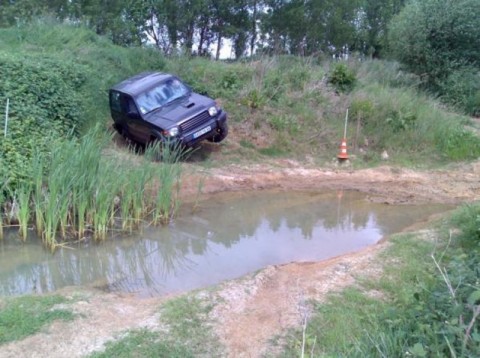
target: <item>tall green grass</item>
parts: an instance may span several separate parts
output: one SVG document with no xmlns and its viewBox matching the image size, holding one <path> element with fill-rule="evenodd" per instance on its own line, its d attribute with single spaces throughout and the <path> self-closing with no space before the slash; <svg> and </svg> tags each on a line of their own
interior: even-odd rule
<svg viewBox="0 0 480 358">
<path fill-rule="evenodd" d="M 3 190 L 5 189 L 2 187 L 0 187 L 0 240 L 2 240 L 4 236 L 3 226 L 4 224 L 3 208 L 6 201 L 5 196 Z"/>
<path fill-rule="evenodd" d="M 149 159 L 160 158 L 163 164 L 157 170 L 159 188 L 157 191 L 153 205 L 152 219 L 154 224 L 160 223 L 168 223 L 177 210 L 178 198 L 179 182 L 181 175 L 181 165 L 179 165 L 179 161 L 187 156 L 188 152 L 183 149 L 179 143 L 172 143 L 168 142 L 156 142 L 146 148 L 145 155 Z"/>
<path fill-rule="evenodd" d="M 417 82 L 408 75 L 402 72 L 396 64 L 382 61 L 368 61 L 360 65 L 358 71 L 362 76 L 361 83 L 351 95 L 350 110 L 351 124 L 349 130 L 349 138 L 355 138 L 361 143 L 368 142 L 370 148 L 378 152 L 385 150 L 399 158 L 401 162 L 420 163 L 425 162 L 434 163 L 477 159 L 480 155 L 480 140 L 475 134 L 465 129 L 468 118 L 453 112 L 436 100 L 421 92 L 417 88 Z"/>
<path fill-rule="evenodd" d="M 142 223 L 154 213 L 153 221 L 165 223 L 170 220 L 179 199 L 173 194 L 181 175 L 181 163 L 178 158 L 180 151 L 172 152 L 164 151 L 165 162 L 150 162 L 146 156 L 136 156 L 137 162 L 120 162 L 103 154 L 103 150 L 111 141 L 111 136 L 97 126 L 78 141 L 65 141 L 56 147 L 49 156 L 39 154 L 35 156 L 35 162 L 32 166 L 33 184 L 25 183 L 20 185 L 13 196 L 19 205 L 18 218 L 20 225 L 20 235 L 24 240 L 27 235 L 27 226 L 33 225 L 47 247 L 54 250 L 63 240 L 82 239 L 87 236 L 97 240 L 105 240 L 110 232 L 121 230 L 130 231 Z"/>
</svg>

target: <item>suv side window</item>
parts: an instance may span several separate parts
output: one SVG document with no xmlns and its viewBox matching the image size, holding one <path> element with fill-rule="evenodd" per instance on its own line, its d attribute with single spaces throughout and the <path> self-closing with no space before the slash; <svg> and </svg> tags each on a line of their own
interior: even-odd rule
<svg viewBox="0 0 480 358">
<path fill-rule="evenodd" d="M 132 98 L 128 96 L 122 95 L 120 101 L 122 109 L 122 112 L 128 115 L 129 114 L 139 114 L 135 104 Z"/>
<path fill-rule="evenodd" d="M 115 111 L 116 112 L 121 112 L 120 93 L 115 91 L 111 91 L 110 94 L 110 103 L 111 109 Z"/>
</svg>

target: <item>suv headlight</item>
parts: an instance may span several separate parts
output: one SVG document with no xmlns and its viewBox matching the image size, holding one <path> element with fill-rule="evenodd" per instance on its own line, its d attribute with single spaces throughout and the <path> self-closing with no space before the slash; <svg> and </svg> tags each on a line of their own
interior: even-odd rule
<svg viewBox="0 0 480 358">
<path fill-rule="evenodd" d="M 212 117 L 216 116 L 218 114 L 218 110 L 216 106 L 213 106 L 208 109 L 209 116 L 210 115 Z"/>
<path fill-rule="evenodd" d="M 174 127 L 170 129 L 163 132 L 164 134 L 165 135 L 170 137 L 174 137 L 178 135 L 179 133 L 179 129 L 178 127 Z"/>
</svg>

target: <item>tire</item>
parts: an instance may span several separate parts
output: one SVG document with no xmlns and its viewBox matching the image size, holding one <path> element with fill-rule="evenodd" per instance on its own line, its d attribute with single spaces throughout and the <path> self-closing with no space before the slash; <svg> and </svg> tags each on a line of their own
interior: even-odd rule
<svg viewBox="0 0 480 358">
<path fill-rule="evenodd" d="M 226 123 L 224 126 L 225 127 L 222 127 L 220 132 L 209 138 L 206 139 L 209 141 L 215 143 L 219 143 L 221 142 L 227 137 L 228 133 L 228 127 Z"/>
<path fill-rule="evenodd" d="M 117 133 L 121 135 L 121 130 L 120 126 L 116 123 L 114 122 L 112 126 L 112 127 Z"/>
<path fill-rule="evenodd" d="M 124 127 L 123 125 L 115 123 L 113 126 L 115 130 L 116 130 L 119 135 L 125 139 L 129 139 L 128 133 Z"/>
</svg>

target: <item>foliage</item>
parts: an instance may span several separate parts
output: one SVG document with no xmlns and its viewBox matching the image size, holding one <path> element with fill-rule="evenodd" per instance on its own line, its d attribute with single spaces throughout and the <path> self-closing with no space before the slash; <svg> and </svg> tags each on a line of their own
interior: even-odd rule
<svg viewBox="0 0 480 358">
<path fill-rule="evenodd" d="M 354 0 L 303 1 L 245 0 L 240 1 L 230 0 L 157 0 L 143 1 L 99 0 L 79 1 L 57 0 L 48 2 L 40 0 L 8 1 L 0 10 L 0 27 L 17 26 L 31 21 L 39 17 L 51 17 L 58 20 L 87 26 L 99 35 L 106 36 L 116 44 L 124 46 L 138 46 L 142 44 L 152 44 L 166 55 L 183 54 L 189 56 L 214 57 L 218 59 L 225 39 L 230 40 L 235 58 L 239 59 L 249 52 L 253 54 L 258 46 L 262 53 L 306 55 L 333 54 L 339 55 L 349 50 L 353 50 L 376 56 L 384 45 L 389 19 L 402 8 L 404 0 Z"/>
<path fill-rule="evenodd" d="M 420 158 L 427 156 L 456 161 L 477 158 L 480 154 L 480 139 L 464 128 L 465 118 L 443 110 L 431 100 L 414 88 L 394 88 L 370 82 L 352 93 L 351 112 L 351 117 L 354 121 L 359 117 L 361 122 L 355 135 L 359 137 L 359 142 L 363 143 L 362 137 L 368 140 L 368 148 L 380 150 L 386 149 L 390 153 L 395 151 L 398 156 L 402 152 L 412 160 L 416 156 Z"/>
<path fill-rule="evenodd" d="M 168 324 L 171 337 L 175 342 L 184 344 L 195 352 L 196 356 L 200 355 L 207 356 L 217 356 L 220 349 L 219 342 L 214 339 L 214 334 L 212 328 L 207 319 L 209 313 L 213 308 L 212 304 L 193 296 L 183 296 L 177 299 L 168 301 L 161 309 L 161 317 Z"/>
<path fill-rule="evenodd" d="M 362 63 L 358 70 L 358 77 L 366 84 L 373 82 L 380 84 L 385 87 L 406 88 L 418 88 L 421 83 L 421 80 L 419 76 L 404 70 L 400 63 L 395 61 L 381 60 L 368 60 L 366 61 L 362 61 Z"/>
<path fill-rule="evenodd" d="M 382 278 L 361 280 L 361 287 L 348 289 L 339 295 L 332 295 L 326 304 L 314 303 L 314 315 L 309 321 L 305 336 L 308 338 L 306 351 L 316 355 L 327 356 L 331 354 L 343 356 L 398 357 L 407 355 L 417 357 L 444 356 L 472 357 L 480 355 L 480 273 L 479 228 L 480 206 L 474 205 L 459 209 L 450 225 L 460 225 L 461 237 L 450 240 L 450 235 L 444 235 L 440 245 L 401 235 L 393 240 L 394 245 L 385 255 L 394 257 L 385 263 Z M 298 355 L 302 333 L 298 331 L 290 335 L 284 356 Z M 373 297 L 368 293 L 377 293 Z"/>
<path fill-rule="evenodd" d="M 55 308 L 56 305 L 67 303 L 66 299 L 60 296 L 21 296 L 23 297 L 5 299 L 0 305 L 0 344 L 4 344 L 11 341 L 23 339 L 28 336 L 37 333 L 43 327 L 56 320 L 71 320 L 75 317 L 72 312 L 65 309 Z"/>
<path fill-rule="evenodd" d="M 193 353 L 185 346 L 172 344 L 159 339 L 158 334 L 144 330 L 138 331 L 130 331 L 125 337 L 118 341 L 108 342 L 104 351 L 91 354 L 89 358 L 109 358 L 136 357 L 155 358 L 160 357 L 183 358 L 194 357 Z"/>
<path fill-rule="evenodd" d="M 421 76 L 427 87 L 445 96 L 448 101 L 461 106 L 471 114 L 478 111 L 476 96 L 478 96 L 478 81 L 473 80 L 477 75 L 470 79 L 467 73 L 478 72 L 480 64 L 480 8 L 477 0 L 446 1 L 430 0 L 416 0 L 410 2 L 394 20 L 391 25 L 390 36 L 391 52 L 410 71 Z"/>
<path fill-rule="evenodd" d="M 2 168 L 4 180 L 8 181 L 9 187 L 13 188 L 20 183 L 28 180 L 28 167 L 34 152 L 39 150 L 48 153 L 51 149 L 51 145 L 59 138 L 64 138 L 77 134 L 80 120 L 81 96 L 74 89 L 82 85 L 85 80 L 81 68 L 70 63 L 47 59 L 41 62 L 33 58 L 25 57 L 20 62 L 18 58 L 0 54 L 0 71 L 4 74 L 0 79 L 0 97 L 2 104 L 6 102 L 6 98 L 10 99 L 7 134 L 0 144 L 0 151 L 3 163 Z"/>
<path fill-rule="evenodd" d="M 56 22 L 34 23 L 7 29 L 0 29 L 0 43 L 5 50 L 0 52 L 0 112 L 4 113 L 6 98 L 10 99 L 8 134 L 0 143 L 0 182 L 8 182 L 11 189 L 20 183 L 29 181 L 29 166 L 34 152 L 50 153 L 55 144 L 86 131 L 92 124 L 108 114 L 106 91 L 108 87 L 129 74 L 133 74 L 144 69 L 160 68 L 164 67 L 164 60 L 157 53 L 144 49 L 123 49 L 115 46 L 84 28 L 73 26 L 61 26 Z M 4 115 L 0 120 L 4 129 Z"/>
<path fill-rule="evenodd" d="M 243 64 L 239 63 L 234 63 L 228 64 L 220 62 L 213 63 L 203 58 L 196 58 L 182 57 L 169 62 L 166 65 L 168 71 L 179 76 L 197 92 L 215 98 L 222 98 L 231 100 L 235 99 L 237 94 L 246 84 L 252 75 L 252 70 Z"/>
<path fill-rule="evenodd" d="M 442 153 L 452 160 L 477 159 L 480 152 L 480 143 L 478 137 L 473 133 L 460 125 L 454 125 L 442 128 L 437 133 L 436 143 Z"/>
<path fill-rule="evenodd" d="M 395 19 L 391 28 L 391 38 L 392 50 L 396 57 L 413 72 L 427 76 L 427 81 L 434 84 L 454 69 L 462 67 L 466 64 L 477 66 L 480 55 L 480 11 L 477 0 L 446 1 L 428 0 L 410 2 Z"/>
<path fill-rule="evenodd" d="M 144 330 L 128 332 L 126 336 L 119 340 L 108 343 L 104 352 L 100 352 L 90 355 L 91 358 L 124 357 L 185 357 L 221 357 L 221 347 L 207 319 L 207 315 L 213 307 L 203 300 L 192 296 L 183 296 L 178 298 L 167 301 L 161 308 L 161 321 L 167 325 L 167 330 L 160 333 Z"/>
<path fill-rule="evenodd" d="M 358 36 L 356 50 L 361 51 L 365 54 L 373 58 L 377 58 L 384 55 L 385 49 L 388 48 L 388 26 L 392 18 L 401 11 L 405 3 L 405 0 L 364 0 L 363 5 L 363 12 L 360 16 L 360 28 Z M 359 48 L 363 45 L 363 49 Z"/>
<path fill-rule="evenodd" d="M 348 92 L 352 90 L 356 82 L 356 78 L 355 74 L 351 68 L 347 64 L 343 63 L 337 63 L 333 68 L 329 76 L 328 80 L 335 88 L 339 92 Z"/>
<path fill-rule="evenodd" d="M 263 45 L 262 49 L 263 53 L 306 55 L 318 54 L 323 53 L 340 55 L 347 48 L 355 48 L 357 35 L 358 15 L 362 8 L 362 2 L 345 0 L 337 1 L 296 1 L 266 1 L 267 9 L 262 21 Z"/>
<path fill-rule="evenodd" d="M 439 83 L 439 92 L 441 95 L 443 101 L 463 110 L 468 114 L 474 116 L 480 116 L 480 70 L 472 67 L 465 67 L 460 69 L 453 71 L 443 80 Z"/>
<path fill-rule="evenodd" d="M 57 247 L 59 239 L 83 238 L 89 236 L 97 240 L 105 240 L 108 233 L 120 222 L 122 230 L 131 231 L 133 227 L 138 227 L 145 217 L 151 215 L 154 222 L 168 223 L 179 205 L 174 189 L 180 180 L 181 170 L 179 160 L 182 154 L 178 148 L 153 148 L 147 149 L 146 159 L 156 156 L 154 150 L 162 152 L 163 162 L 153 164 L 146 160 L 140 165 L 133 166 L 129 163 L 118 162 L 102 155 L 102 151 L 113 138 L 98 126 L 77 140 L 64 141 L 53 145 L 50 153 L 35 152 L 30 163 L 26 165 L 27 173 L 32 180 L 19 184 L 15 191 L 11 191 L 11 196 L 17 200 L 19 206 L 20 232 L 28 225 L 33 226 L 48 248 L 53 251 Z M 155 184 L 158 189 L 154 196 L 146 191 Z"/>
<path fill-rule="evenodd" d="M 455 213 L 452 218 L 452 223 L 455 227 L 459 227 L 461 231 L 458 235 L 457 239 L 460 245 L 468 251 L 472 250 L 475 251 L 479 247 L 480 243 L 480 204 L 467 204 L 462 207 L 463 208 Z"/>
</svg>

